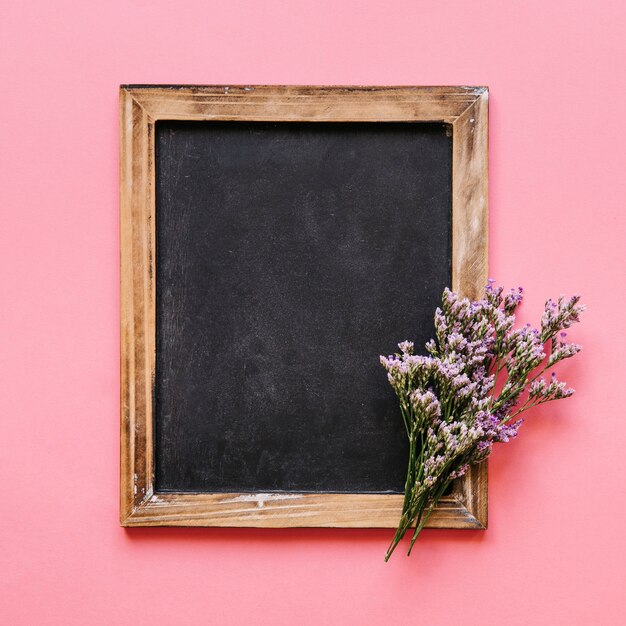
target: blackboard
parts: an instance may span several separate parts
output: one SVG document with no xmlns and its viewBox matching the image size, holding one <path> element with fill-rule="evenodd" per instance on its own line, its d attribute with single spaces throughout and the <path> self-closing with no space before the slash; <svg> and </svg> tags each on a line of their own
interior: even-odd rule
<svg viewBox="0 0 626 626">
<path fill-rule="evenodd" d="M 487 279 L 487 189 L 488 89 L 483 87 L 121 85 L 120 90 L 120 339 L 120 523 L 124 526 L 397 527 L 402 508 L 406 446 L 395 398 L 377 358 L 396 350 L 398 341 L 411 338 L 420 350 L 433 331 L 433 313 L 445 285 L 470 298 L 478 298 Z M 429 518 L 429 528 L 486 528 L 487 519 L 487 466 L 480 463 L 456 481 Z"/>
<path fill-rule="evenodd" d="M 433 334 L 433 314 L 445 286 L 451 285 L 452 235 L 452 138 L 447 123 L 374 123 L 166 121 L 156 123 L 156 371 L 154 389 L 155 491 L 225 492 L 272 491 L 362 493 L 402 492 L 408 448 L 395 398 L 377 356 L 394 352 L 399 340 L 412 339 L 420 349 Z"/>
</svg>

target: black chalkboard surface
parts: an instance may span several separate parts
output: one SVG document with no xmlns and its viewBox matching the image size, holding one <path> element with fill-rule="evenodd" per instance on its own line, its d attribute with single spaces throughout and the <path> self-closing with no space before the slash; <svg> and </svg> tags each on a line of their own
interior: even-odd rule
<svg viewBox="0 0 626 626">
<path fill-rule="evenodd" d="M 452 234 L 452 141 L 444 123 L 274 122 L 167 121 L 156 122 L 156 360 L 154 388 L 154 475 L 156 491 L 222 492 L 275 491 L 320 492 L 403 492 L 407 450 L 395 398 L 377 356 L 395 351 L 397 342 L 409 337 L 420 348 L 433 333 L 432 317 L 444 287 L 451 284 Z"/>
</svg>

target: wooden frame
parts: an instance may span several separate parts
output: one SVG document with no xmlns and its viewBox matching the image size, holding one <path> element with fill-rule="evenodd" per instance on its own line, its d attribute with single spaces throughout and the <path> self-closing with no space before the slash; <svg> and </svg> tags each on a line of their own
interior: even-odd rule
<svg viewBox="0 0 626 626">
<path fill-rule="evenodd" d="M 452 288 L 471 298 L 479 297 L 487 278 L 487 171 L 488 149 L 488 90 L 484 87 L 415 87 L 153 86 L 122 86 L 120 92 L 121 172 L 121 499 L 120 518 L 122 526 L 386 527 L 397 527 L 403 496 L 379 494 L 205 493 L 154 493 L 152 388 L 155 364 L 155 159 L 154 130 L 156 120 L 335 121 L 400 121 L 443 122 L 450 125 L 453 133 L 453 237 Z M 451 495 L 444 497 L 430 519 L 427 527 L 481 529 L 487 526 L 487 462 L 475 467 L 455 483 Z"/>
</svg>

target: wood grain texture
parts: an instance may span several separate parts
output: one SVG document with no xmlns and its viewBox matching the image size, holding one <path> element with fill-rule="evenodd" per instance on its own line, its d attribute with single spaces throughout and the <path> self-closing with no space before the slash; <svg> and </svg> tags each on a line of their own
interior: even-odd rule
<svg viewBox="0 0 626 626">
<path fill-rule="evenodd" d="M 210 494 L 154 493 L 153 440 L 153 390 L 155 366 L 155 182 L 154 125 L 156 120 L 341 121 L 396 121 L 443 122 L 451 125 L 453 134 L 453 288 L 472 298 L 478 297 L 487 279 L 487 166 L 488 90 L 483 87 L 305 87 L 277 86 L 122 86 L 120 90 L 121 278 L 121 461 L 120 522 L 126 526 L 396 527 L 401 512 L 402 496 L 373 494 L 324 494 L 260 493 Z M 448 528 L 487 528 L 487 462 L 471 468 L 467 475 L 456 481 L 451 494 L 443 499 L 430 519 L 427 527 Z"/>
</svg>

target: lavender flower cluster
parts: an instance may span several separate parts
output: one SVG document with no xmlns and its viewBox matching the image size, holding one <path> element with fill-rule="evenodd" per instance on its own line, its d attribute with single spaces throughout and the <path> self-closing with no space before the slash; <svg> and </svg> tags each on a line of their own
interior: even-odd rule
<svg viewBox="0 0 626 626">
<path fill-rule="evenodd" d="M 577 321 L 584 308 L 578 296 L 547 301 L 539 330 L 527 326 L 515 328 L 515 312 L 524 297 L 522 288 L 513 289 L 506 294 L 490 280 L 482 299 L 473 302 L 448 289 L 444 290 L 442 306 L 435 311 L 435 337 L 426 344 L 427 355 L 415 355 L 413 342 L 405 341 L 399 344 L 400 353 L 380 358 L 391 385 L 399 399 L 401 412 L 410 446 L 403 512 L 398 529 L 386 556 L 386 561 L 408 529 L 416 525 L 409 551 L 438 501 L 453 480 L 464 475 L 471 465 L 483 461 L 490 453 L 494 443 L 506 442 L 515 437 L 523 421 L 518 415 L 534 406 L 553 400 L 569 397 L 575 392 L 553 374 L 546 380 L 544 373 L 559 362 L 577 354 L 581 348 L 580 344 L 566 343 L 564 330 Z"/>
</svg>

